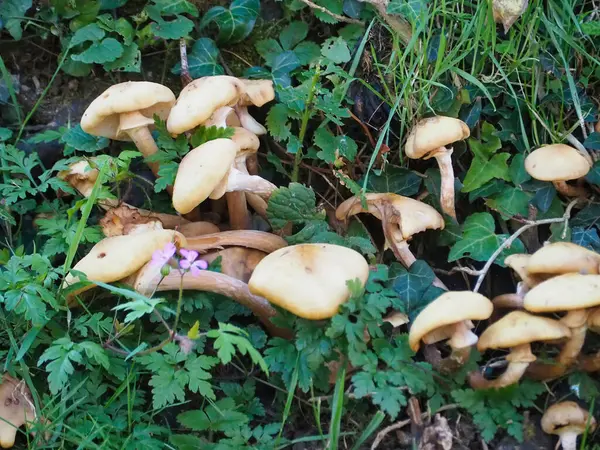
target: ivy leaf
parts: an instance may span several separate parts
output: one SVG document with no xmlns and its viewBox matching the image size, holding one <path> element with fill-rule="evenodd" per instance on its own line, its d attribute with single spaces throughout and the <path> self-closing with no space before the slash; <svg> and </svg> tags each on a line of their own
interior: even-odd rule
<svg viewBox="0 0 600 450">
<path fill-rule="evenodd" d="M 234 43 L 242 41 L 249 35 L 253 28 L 259 13 L 260 7 L 260 0 L 234 0 L 231 4 L 229 9 L 219 6 L 215 6 L 208 10 L 200 22 L 200 28 L 204 29 L 212 23 L 218 28 L 217 43 L 221 44 L 226 43 Z"/>
<path fill-rule="evenodd" d="M 600 132 L 598 132 L 594 131 L 588 135 L 583 144 L 585 147 L 591 150 L 600 150 Z"/>
<path fill-rule="evenodd" d="M 595 162 L 591 169 L 588 173 L 585 178 L 589 183 L 597 185 L 600 185 L 600 160 Z"/>
<path fill-rule="evenodd" d="M 23 20 L 21 18 L 25 16 L 27 11 L 32 7 L 32 0 L 3 0 L 0 3 L 0 22 L 4 22 L 4 27 L 15 40 L 20 40 L 22 37 L 22 29 L 21 25 Z M 0 24 L 0 30 L 3 28 Z"/>
<path fill-rule="evenodd" d="M 72 55 L 71 58 L 75 61 L 86 63 L 100 63 L 98 64 L 114 61 L 122 55 L 124 50 L 122 44 L 113 38 L 106 38 L 99 42 L 95 42 L 82 53 Z"/>
<path fill-rule="evenodd" d="M 365 4 L 361 1 L 357 0 L 344 0 L 343 5 L 343 13 L 352 18 L 358 19 L 364 9 Z"/>
<path fill-rule="evenodd" d="M 301 42 L 307 37 L 308 33 L 308 24 L 304 22 L 300 21 L 294 21 L 289 24 L 281 31 L 279 39 L 283 50 L 292 50 Z"/>
<path fill-rule="evenodd" d="M 194 44 L 188 54 L 188 60 L 190 76 L 195 79 L 206 76 L 223 75 L 224 73 L 224 69 L 218 62 L 219 51 L 212 39 L 206 38 L 199 38 Z M 179 62 L 172 68 L 171 73 L 179 75 L 181 72 L 181 65 Z"/>
<path fill-rule="evenodd" d="M 325 41 L 322 47 L 321 52 L 323 56 L 331 61 L 336 64 L 341 64 L 350 61 L 351 57 L 346 41 L 341 37 L 335 38 L 330 38 Z"/>
<path fill-rule="evenodd" d="M 276 56 L 273 60 L 272 68 L 272 72 L 275 77 L 280 76 L 284 74 L 289 74 L 293 70 L 300 67 L 300 62 L 295 52 L 291 51 L 284 51 Z"/>
<path fill-rule="evenodd" d="M 505 189 L 500 193 L 486 199 L 486 205 L 500 213 L 504 219 L 508 219 L 518 215 L 523 217 L 527 217 L 531 195 L 515 187 L 510 187 Z"/>
<path fill-rule="evenodd" d="M 551 206 L 555 198 L 556 198 L 557 192 L 553 184 L 549 183 L 545 183 L 545 186 L 537 190 L 532 200 L 532 204 L 537 208 L 543 213 L 547 212 Z"/>
<path fill-rule="evenodd" d="M 510 153 L 500 153 L 487 160 L 479 156 L 475 156 L 467 173 L 463 185 L 462 192 L 468 193 L 482 186 L 489 181 L 493 179 L 502 179 L 508 181 L 510 180 L 509 170 L 507 162 L 510 157 Z"/>
<path fill-rule="evenodd" d="M 600 204 L 595 204 L 593 203 L 588 205 L 580 211 L 574 218 L 570 220 L 570 225 L 574 227 L 579 226 L 588 227 L 595 226 L 600 226 L 600 222 L 597 220 L 600 216 Z"/>
<path fill-rule="evenodd" d="M 588 248 L 597 252 L 600 252 L 600 237 L 596 228 L 591 228 L 575 227 L 572 228 L 571 241 L 576 244 Z"/>
<path fill-rule="evenodd" d="M 404 307 L 404 312 L 411 315 L 414 311 L 422 309 L 429 302 L 423 302 L 425 293 L 432 285 L 435 278 L 435 274 L 427 262 L 418 259 L 408 270 L 396 264 L 392 265 L 393 272 L 389 277 L 394 280 L 392 288 L 397 293 Z"/>
<path fill-rule="evenodd" d="M 386 192 L 394 193 L 405 196 L 412 196 L 419 192 L 422 180 L 422 178 L 412 171 L 399 167 L 388 166 L 380 175 L 372 174 L 370 175 L 366 186 L 368 191 L 385 193 Z M 362 180 L 359 184 L 363 184 Z"/>
<path fill-rule="evenodd" d="M 520 185 L 532 178 L 527 172 L 524 165 L 525 156 L 522 154 L 517 154 L 512 158 L 509 170 L 511 181 L 516 185 Z"/>
<path fill-rule="evenodd" d="M 391 0 L 388 5 L 387 10 L 388 14 L 398 14 L 404 17 L 412 23 L 416 23 L 417 20 L 420 16 L 423 10 L 427 8 L 426 2 L 423 0 Z"/>
<path fill-rule="evenodd" d="M 284 51 L 280 44 L 277 40 L 271 38 L 258 41 L 255 45 L 255 47 L 258 53 L 265 61 L 267 66 L 272 66 L 276 57 Z"/>
<path fill-rule="evenodd" d="M 449 254 L 448 261 L 451 262 L 466 256 L 478 261 L 487 261 L 491 256 L 509 236 L 505 234 L 495 235 L 495 224 L 493 216 L 488 213 L 475 213 L 468 217 L 463 225 L 462 236 L 460 240 L 451 247 Z M 525 253 L 525 249 L 523 243 L 517 239 L 512 243 L 511 247 L 505 249 L 495 261 L 496 264 L 504 266 L 503 260 L 509 255 L 515 253 Z"/>
</svg>

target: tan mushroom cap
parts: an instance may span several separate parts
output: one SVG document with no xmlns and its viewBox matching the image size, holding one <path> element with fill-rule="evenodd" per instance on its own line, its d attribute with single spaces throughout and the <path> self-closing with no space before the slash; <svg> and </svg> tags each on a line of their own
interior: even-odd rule
<svg viewBox="0 0 600 450">
<path fill-rule="evenodd" d="M 238 145 L 240 149 L 238 155 L 239 156 L 246 156 L 250 154 L 256 153 L 260 145 L 260 141 L 258 137 L 253 133 L 241 127 L 234 127 L 234 134 L 230 139 Z"/>
<path fill-rule="evenodd" d="M 29 390 L 25 384 L 5 373 L 2 378 L 0 386 L 0 447 L 5 448 L 11 448 L 14 444 L 18 428 L 26 423 L 35 419 L 35 410 L 31 399 Z"/>
<path fill-rule="evenodd" d="M 99 173 L 98 169 L 92 168 L 88 160 L 84 159 L 75 163 L 71 164 L 67 170 L 59 171 L 57 175 L 60 179 L 67 181 L 70 185 L 85 197 L 90 197 L 94 185 L 98 177 Z"/>
<path fill-rule="evenodd" d="M 167 128 L 169 132 L 176 135 L 192 129 L 204 123 L 219 108 L 236 104 L 241 95 L 245 92 L 244 84 L 235 77 L 222 75 L 205 77 L 194 80 L 182 90 L 168 117 Z"/>
<path fill-rule="evenodd" d="M 532 256 L 528 254 L 512 254 L 505 258 L 504 262 L 506 266 L 512 269 L 518 276 L 522 280 L 530 287 L 534 286 L 538 282 L 532 278 L 528 272 L 527 269 L 528 264 Z"/>
<path fill-rule="evenodd" d="M 502 349 L 516 347 L 538 341 L 558 340 L 563 338 L 570 337 L 571 333 L 568 327 L 558 321 L 551 319 L 532 315 L 522 311 L 513 311 L 491 325 L 483 332 L 478 341 L 477 348 L 482 352 L 488 349 Z"/>
<path fill-rule="evenodd" d="M 414 126 L 407 138 L 405 146 L 405 153 L 409 158 L 416 159 L 422 158 L 427 159 L 432 156 L 431 153 L 440 148 L 465 139 L 470 136 L 470 131 L 468 126 L 462 120 L 444 116 L 435 116 L 420 121 Z"/>
<path fill-rule="evenodd" d="M 162 120 L 166 119 L 176 99 L 174 93 L 167 87 L 157 83 L 141 81 L 130 81 L 111 86 L 106 90 L 90 104 L 84 113 L 81 120 L 81 126 L 83 130 L 92 135 L 106 137 L 111 139 L 127 141 L 131 140 L 127 134 L 119 131 L 121 113 L 139 112 L 148 119 L 145 125 L 150 125 L 154 123 L 153 115 L 158 115 Z"/>
<path fill-rule="evenodd" d="M 565 433 L 573 432 L 580 434 L 585 431 L 589 421 L 589 428 L 592 433 L 596 427 L 596 421 L 594 417 L 590 417 L 588 412 L 582 408 L 576 403 L 572 401 L 565 401 L 554 404 L 549 407 L 544 414 L 541 421 L 541 425 L 544 432 L 551 434 L 559 435 Z"/>
<path fill-rule="evenodd" d="M 576 310 L 581 309 L 589 308 L 600 305 L 600 275 L 565 274 L 547 280 L 539 284 L 528 292 L 525 296 L 524 301 L 524 306 L 526 310 L 538 313 Z"/>
<path fill-rule="evenodd" d="M 151 260 L 154 251 L 164 248 L 168 242 L 173 242 L 178 246 L 185 246 L 186 240 L 184 236 L 174 230 L 151 230 L 143 233 L 105 238 L 95 245 L 86 256 L 79 261 L 72 269 L 85 273 L 88 280 L 108 283 L 120 280 L 134 273 Z M 65 278 L 64 284 L 68 286 L 79 281 L 78 277 L 68 274 Z"/>
<path fill-rule="evenodd" d="M 234 161 L 239 149 L 238 145 L 231 140 L 222 138 L 210 141 L 192 150 L 182 159 L 177 172 L 173 190 L 173 206 L 180 214 L 187 214 L 206 199 L 226 175 Z"/>
<path fill-rule="evenodd" d="M 417 200 L 392 193 L 369 193 L 365 195 L 367 201 L 368 209 L 364 210 L 358 197 L 351 197 L 338 206 L 335 217 L 339 220 L 344 220 L 353 215 L 364 212 L 368 212 L 381 220 L 383 219 L 382 213 L 386 203 L 390 205 L 393 209 L 404 239 L 410 239 L 413 235 L 428 229 L 443 229 L 445 225 L 443 217 L 432 207 L 424 203 Z"/>
<path fill-rule="evenodd" d="M 270 302 L 300 317 L 313 320 L 326 319 L 332 317 L 338 312 L 339 306 L 348 300 L 351 294 L 346 282 L 358 278 L 364 287 L 369 275 L 369 266 L 364 257 L 354 250 L 345 247 L 329 244 L 301 244 L 280 249 L 265 257 L 256 267 L 248 283 L 251 292 L 265 298 Z"/>
<path fill-rule="evenodd" d="M 525 160 L 525 168 L 528 174 L 535 179 L 545 181 L 565 181 L 577 179 L 586 175 L 590 169 L 590 165 L 586 160 L 575 148 L 562 144 L 554 144 L 539 148 L 529 154 Z"/>
<path fill-rule="evenodd" d="M 481 294 L 468 291 L 445 292 L 424 308 L 415 319 L 410 329 L 409 336 L 409 345 L 414 352 L 419 349 L 421 340 L 428 334 L 440 328 L 460 322 L 470 320 L 484 320 L 490 317 L 493 310 L 493 306 L 490 300 Z"/>
<path fill-rule="evenodd" d="M 570 273 L 595 274 L 600 273 L 600 254 L 586 248 L 570 242 L 556 242 L 547 245 L 541 248 L 534 253 L 527 264 L 527 271 L 531 274 L 547 274 L 556 275 Z"/>
<path fill-rule="evenodd" d="M 272 80 L 256 80 L 240 79 L 245 88 L 245 92 L 241 97 L 238 104 L 241 106 L 246 106 L 253 105 L 259 107 L 275 99 L 275 93 Z"/>
</svg>

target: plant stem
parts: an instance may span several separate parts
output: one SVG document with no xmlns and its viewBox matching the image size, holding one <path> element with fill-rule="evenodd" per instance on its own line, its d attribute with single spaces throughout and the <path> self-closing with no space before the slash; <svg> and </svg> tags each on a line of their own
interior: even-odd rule
<svg viewBox="0 0 600 450">
<path fill-rule="evenodd" d="M 320 76 L 320 66 L 317 64 L 312 80 L 311 87 L 302 119 L 299 137 L 300 144 L 303 143 L 306 133 L 309 119 L 311 115 L 316 86 Z M 299 168 L 303 157 L 302 144 L 295 154 L 294 164 L 292 174 L 292 182 L 298 182 Z"/>
</svg>

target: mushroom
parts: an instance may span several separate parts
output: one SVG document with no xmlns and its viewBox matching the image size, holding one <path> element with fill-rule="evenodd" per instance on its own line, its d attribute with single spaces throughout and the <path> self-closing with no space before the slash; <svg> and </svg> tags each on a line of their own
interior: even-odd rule
<svg viewBox="0 0 600 450">
<path fill-rule="evenodd" d="M 247 107 L 251 105 L 260 107 L 276 98 L 272 80 L 248 80 L 244 79 L 239 80 L 244 84 L 245 92 L 239 100 L 236 106 L 235 110 L 243 127 L 247 130 L 257 135 L 261 135 L 266 134 L 267 130 L 248 113 Z"/>
<path fill-rule="evenodd" d="M 181 233 L 181 228 L 184 228 L 189 221 L 179 216 L 154 212 L 137 208 L 124 203 L 116 207 L 109 209 L 100 221 L 100 225 L 105 236 L 109 237 L 130 234 L 142 225 L 149 224 L 160 224 L 160 227 L 154 226 L 154 228 L 159 229 L 163 228 L 170 229 L 178 229 Z M 217 229 L 211 228 L 211 232 L 217 232 L 218 228 L 213 225 Z M 198 222 L 205 225 L 208 222 Z"/>
<path fill-rule="evenodd" d="M 210 117 L 204 124 L 205 127 L 215 126 L 219 128 L 234 127 L 240 127 L 242 126 L 238 116 L 233 108 L 225 106 L 214 111 Z"/>
<path fill-rule="evenodd" d="M 0 387 L 0 447 L 5 448 L 9 448 L 13 447 L 18 428 L 36 419 L 36 413 L 30 392 L 25 383 L 14 378 L 7 373 L 4 373 Z"/>
<path fill-rule="evenodd" d="M 170 89 L 160 84 L 142 81 L 130 82 L 113 85 L 106 90 L 89 105 L 81 119 L 81 126 L 84 131 L 95 136 L 100 136 L 115 140 L 128 141 L 133 141 L 143 156 L 147 158 L 159 150 L 151 134 L 150 129 L 154 124 L 154 114 L 165 120 L 176 101 L 175 95 Z M 148 163 L 155 176 L 158 176 L 159 163 Z"/>
<path fill-rule="evenodd" d="M 72 164 L 71 164 L 67 170 L 59 171 L 57 175 L 58 178 L 67 182 L 82 195 L 88 199 L 91 193 L 99 174 L 98 169 L 94 168 L 90 165 L 90 161 L 94 158 L 89 159 L 83 159 Z"/>
<path fill-rule="evenodd" d="M 190 222 L 182 225 L 176 228 L 179 232 L 187 238 L 192 238 L 205 235 L 219 233 L 220 231 L 219 227 L 211 222 L 203 221 L 199 221 L 197 222 Z"/>
<path fill-rule="evenodd" d="M 533 378 L 546 380 L 556 378 L 564 374 L 569 367 L 573 365 L 581 351 L 584 343 L 587 330 L 587 320 L 589 309 L 600 305 L 600 275 L 585 275 L 573 273 L 558 276 L 545 281 L 532 289 L 525 295 L 524 306 L 526 310 L 537 313 L 543 313 L 568 312 L 560 321 L 571 329 L 571 337 L 563 346 L 556 360 L 556 364 L 545 364 L 537 363 L 529 368 L 529 373 Z"/>
<path fill-rule="evenodd" d="M 535 179 L 543 181 L 549 181 L 553 183 L 558 192 L 570 197 L 585 196 L 586 194 L 585 190 L 580 187 L 569 186 L 566 181 L 579 179 L 585 176 L 590 170 L 590 164 L 582 154 L 574 148 L 563 144 L 554 144 L 539 148 L 529 154 L 525 160 L 525 168 L 528 174 Z"/>
<path fill-rule="evenodd" d="M 600 371 L 600 352 L 597 353 L 580 357 L 579 365 L 579 369 L 588 372 L 595 372 Z M 600 333 L 600 308 L 596 308 L 588 315 L 587 324 L 589 330 L 596 333 Z"/>
<path fill-rule="evenodd" d="M 84 273 L 91 283 L 83 287 L 76 288 L 68 293 L 69 300 L 74 296 L 94 287 L 93 281 L 108 283 L 120 280 L 134 273 L 151 260 L 154 251 L 165 247 L 170 242 L 174 242 L 178 246 L 185 246 L 186 240 L 184 236 L 174 230 L 152 230 L 137 234 L 109 237 L 102 240 L 95 245 L 86 256 L 75 265 L 72 270 Z M 70 273 L 64 278 L 63 287 L 69 287 L 80 281 L 78 277 Z"/>
<path fill-rule="evenodd" d="M 279 236 L 266 232 L 251 230 L 237 230 L 235 231 L 227 231 L 199 236 L 187 239 L 186 248 L 201 253 L 211 250 L 227 247 L 242 247 L 254 249 L 267 253 L 271 253 L 287 246 L 287 242 Z"/>
<path fill-rule="evenodd" d="M 493 380 L 487 380 L 479 371 L 469 374 L 470 386 L 476 389 L 501 388 L 518 382 L 525 372 L 530 363 L 537 359 L 531 352 L 531 343 L 539 341 L 549 341 L 570 337 L 571 333 L 568 327 L 560 322 L 549 318 L 535 316 L 522 311 L 513 311 L 488 327 L 480 336 L 477 347 L 480 352 L 490 349 L 510 348 L 510 352 L 506 359 L 509 363 L 504 373 L 499 377 Z"/>
<path fill-rule="evenodd" d="M 587 431 L 592 432 L 596 429 L 597 424 L 595 418 L 573 401 L 566 401 L 554 404 L 548 408 L 542 417 L 541 424 L 543 431 L 548 434 L 559 435 L 559 443 L 564 450 L 577 450 L 577 437 Z"/>
<path fill-rule="evenodd" d="M 531 255 L 525 254 L 512 254 L 505 258 L 504 262 L 506 266 L 512 269 L 517 274 L 521 281 L 517 285 L 517 292 L 498 295 L 492 301 L 495 308 L 521 309 L 523 306 L 523 299 L 526 292 L 541 281 L 527 271 L 527 265 L 531 259 Z"/>
<path fill-rule="evenodd" d="M 567 273 L 596 274 L 600 274 L 600 255 L 593 251 L 573 243 L 567 242 L 556 242 L 545 245 L 534 253 L 527 264 L 527 272 L 533 276 L 546 278 Z"/>
<path fill-rule="evenodd" d="M 442 211 L 456 220 L 454 184 L 454 173 L 451 156 L 453 149 L 446 149 L 446 146 L 469 137 L 470 133 L 469 127 L 462 120 L 444 116 L 435 116 L 430 118 L 423 119 L 414 126 L 407 138 L 405 146 L 405 154 L 412 159 L 428 159 L 432 157 L 436 158 L 439 166 L 441 178 L 440 200 Z"/>
<path fill-rule="evenodd" d="M 209 197 L 213 199 L 220 198 L 224 192 L 245 191 L 252 192 L 268 197 L 276 187 L 271 183 L 258 176 L 247 175 L 232 167 L 236 156 L 240 150 L 238 145 L 230 139 L 221 138 L 207 142 L 192 150 L 182 159 L 177 172 L 173 192 L 173 206 L 179 213 L 186 214 Z M 226 185 L 221 181 L 226 180 Z M 224 185 L 224 190 L 220 187 Z"/>
<path fill-rule="evenodd" d="M 289 330 L 282 329 L 273 324 L 270 319 L 278 314 L 267 300 L 250 292 L 247 284 L 240 280 L 225 274 L 202 269 L 198 275 L 193 275 L 189 272 L 181 274 L 178 270 L 171 270 L 167 276 L 163 276 L 159 267 L 149 263 L 144 266 L 135 274 L 122 281 L 143 295 L 150 296 L 159 291 L 188 290 L 194 290 L 210 292 L 226 296 L 250 309 L 273 335 L 283 337 L 289 337 Z"/>
<path fill-rule="evenodd" d="M 270 302 L 300 317 L 311 320 L 317 320 L 330 318 L 337 314 L 340 305 L 347 301 L 352 294 L 346 282 L 357 279 L 363 287 L 369 277 L 369 266 L 364 257 L 354 250 L 345 247 L 329 244 L 301 244 L 280 249 L 265 257 L 256 267 L 248 284 L 251 293 L 265 298 Z"/>
<path fill-rule="evenodd" d="M 489 318 L 493 310 L 493 306 L 489 299 L 478 293 L 467 291 L 445 292 L 424 308 L 415 319 L 410 329 L 409 336 L 409 345 L 414 352 L 418 351 L 422 340 L 425 344 L 432 344 L 446 339 L 452 350 L 451 356 L 441 360 L 440 369 L 446 372 L 454 371 L 468 361 L 472 347 L 478 342 L 478 337 L 471 330 L 474 326 L 471 320 L 484 320 Z"/>
<path fill-rule="evenodd" d="M 445 225 L 443 218 L 435 209 L 426 204 L 410 198 L 391 193 L 365 193 L 367 209 L 363 209 L 360 197 L 351 197 L 339 205 L 336 211 L 336 219 L 343 221 L 356 214 L 368 212 L 381 220 L 386 243 L 390 246 L 396 257 L 407 269 L 417 260 L 409 249 L 407 241 L 415 234 L 430 229 L 443 229 Z"/>
</svg>

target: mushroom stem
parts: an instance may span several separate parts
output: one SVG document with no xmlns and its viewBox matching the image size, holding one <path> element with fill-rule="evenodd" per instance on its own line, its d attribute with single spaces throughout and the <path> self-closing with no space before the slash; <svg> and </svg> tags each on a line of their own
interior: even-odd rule
<svg viewBox="0 0 600 450">
<path fill-rule="evenodd" d="M 237 191 L 239 192 L 227 192 L 225 195 L 227 203 L 229 216 L 230 225 L 233 230 L 240 230 L 249 229 L 251 224 L 251 217 L 247 208 L 246 193 Z"/>
<path fill-rule="evenodd" d="M 535 361 L 536 357 L 531 352 L 530 344 L 526 344 L 511 348 L 511 352 L 506 358 L 509 363 L 504 373 L 499 377 L 493 380 L 487 380 L 480 371 L 469 373 L 469 383 L 473 389 L 479 389 L 502 388 L 518 382 L 522 378 L 531 362 Z"/>
<path fill-rule="evenodd" d="M 456 371 L 461 367 L 468 361 L 470 357 L 471 351 L 473 347 L 469 346 L 470 347 L 458 348 L 453 349 L 451 354 L 447 357 L 442 359 L 437 362 L 437 369 L 442 372 L 447 374 L 452 373 Z"/>
<path fill-rule="evenodd" d="M 232 166 L 229 172 L 227 183 L 226 192 L 241 191 L 252 192 L 262 197 L 268 198 L 277 187 L 272 183 L 258 176 L 245 174 Z"/>
<path fill-rule="evenodd" d="M 237 246 L 257 249 L 267 253 L 271 253 L 283 247 L 287 246 L 287 242 L 281 237 L 265 232 L 250 230 L 239 230 L 237 231 L 229 231 L 205 235 L 187 239 L 187 249 L 203 252 L 228 246 Z"/>
<path fill-rule="evenodd" d="M 469 325 L 473 326 L 469 321 L 461 321 L 454 326 L 454 332 L 448 343 L 453 349 L 460 349 L 468 347 L 471 347 L 477 343 L 478 339 L 477 335 L 472 332 Z"/>
<path fill-rule="evenodd" d="M 278 327 L 273 324 L 270 319 L 278 314 L 267 300 L 250 292 L 246 283 L 221 273 L 205 270 L 194 276 L 190 273 L 181 274 L 175 270 L 161 280 L 156 290 L 161 291 L 179 290 L 181 285 L 186 290 L 193 290 L 206 291 L 224 295 L 249 308 L 273 335 L 281 337 L 289 337 L 289 331 Z"/>
<path fill-rule="evenodd" d="M 266 219 L 267 217 L 267 209 L 268 205 L 266 201 L 262 198 L 254 193 L 247 192 L 245 193 L 247 202 L 254 210 L 258 215 Z"/>
<path fill-rule="evenodd" d="M 577 438 L 579 433 L 572 431 L 567 431 L 560 434 L 559 438 L 559 442 L 563 449 L 564 450 L 577 450 Z"/>
<path fill-rule="evenodd" d="M 564 181 L 554 181 L 553 184 L 558 192 L 568 197 L 587 197 L 587 191 L 583 187 L 579 186 L 573 186 L 568 184 Z"/>
<path fill-rule="evenodd" d="M 239 106 L 239 105 L 235 107 L 235 111 L 241 123 L 242 127 L 258 136 L 266 134 L 267 131 L 266 128 L 257 121 L 250 115 L 246 106 Z"/>
<path fill-rule="evenodd" d="M 440 202 L 443 212 L 456 220 L 455 201 L 454 178 L 454 173 L 451 156 L 453 151 L 452 149 L 447 149 L 444 147 L 440 147 L 433 155 L 437 161 L 440 171 L 441 178 L 440 197 Z"/>
</svg>

